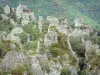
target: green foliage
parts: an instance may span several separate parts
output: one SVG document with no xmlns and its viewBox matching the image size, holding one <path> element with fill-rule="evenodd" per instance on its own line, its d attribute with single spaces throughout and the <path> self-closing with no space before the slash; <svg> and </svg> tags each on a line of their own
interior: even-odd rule
<svg viewBox="0 0 100 75">
<path fill-rule="evenodd" d="M 16 16 L 14 12 L 10 12 L 12 13 L 8 14 L 8 18 L 9 16 L 10 18 L 16 20 L 14 21 L 18 21 L 16 19 Z"/>
<path fill-rule="evenodd" d="M 88 63 L 92 66 L 88 69 L 90 70 L 94 70 L 94 69 L 98 70 L 100 65 L 100 59 L 99 61 L 100 56 L 95 52 L 97 50 L 95 48 L 91 47 L 91 51 L 87 52 L 87 63 Z"/>
<path fill-rule="evenodd" d="M 48 21 L 45 20 L 43 24 L 43 30 L 42 30 L 45 36 L 46 32 L 47 33 L 49 25 Z"/>
<path fill-rule="evenodd" d="M 18 73 L 16 74 L 22 75 L 23 72 L 27 70 L 27 66 L 25 65 L 19 65 L 15 67 L 12 67 L 11 69 L 12 73 L 14 74 Z"/>
<path fill-rule="evenodd" d="M 26 32 L 22 32 L 20 35 L 21 41 L 22 43 L 26 43 L 27 41 L 26 42 L 27 38 L 27 33 Z"/>
<path fill-rule="evenodd" d="M 86 69 L 81 71 L 80 75 L 88 75 L 88 70 Z"/>
<path fill-rule="evenodd" d="M 95 32 L 94 34 L 90 36 L 92 42 L 93 42 L 99 45 L 100 47 L 100 36 L 97 36 Z"/>
<path fill-rule="evenodd" d="M 69 58 L 70 60 L 69 61 L 72 66 L 76 67 L 78 62 L 76 58 L 77 57 L 72 56 L 71 52 L 70 54 L 69 52 Z"/>
<path fill-rule="evenodd" d="M 3 7 L 0 6 L 0 14 L 3 14 L 4 12 Z"/>
<path fill-rule="evenodd" d="M 9 75 L 13 75 L 11 74 L 6 74 Z"/>
<path fill-rule="evenodd" d="M 55 26 L 51 26 L 50 29 L 52 31 L 56 31 L 56 26 L 54 25 Z"/>
<path fill-rule="evenodd" d="M 77 53 L 77 55 L 81 57 L 85 57 L 85 53 L 84 55 L 85 52 L 85 48 L 84 43 L 83 45 L 80 37 L 71 37 L 70 40 L 71 45 L 73 50 Z"/>
<path fill-rule="evenodd" d="M 59 36 L 58 43 L 55 43 L 50 46 L 50 51 L 51 53 L 54 57 L 61 56 L 67 53 L 68 49 L 68 44 L 66 40 L 66 37 L 64 36 Z"/>
<path fill-rule="evenodd" d="M 11 22 L 8 21 L 0 20 L 0 31 L 3 31 L 10 32 L 14 26 L 9 23 Z"/>
<path fill-rule="evenodd" d="M 100 47 L 100 36 L 97 36 L 95 43 L 96 42 Z"/>
<path fill-rule="evenodd" d="M 37 41 L 32 41 L 34 42 L 25 43 L 24 48 L 27 50 L 35 50 L 37 47 Z"/>
<path fill-rule="evenodd" d="M 59 44 L 52 44 L 50 50 L 51 53 L 54 57 L 61 56 L 67 53 L 67 50 L 66 50 L 62 48 L 61 48 Z"/>
<path fill-rule="evenodd" d="M 70 22 L 70 25 L 73 25 L 74 23 L 73 21 L 76 17 L 81 16 L 82 16 L 85 21 L 85 25 L 86 24 L 94 26 L 92 27 L 99 26 L 100 29 L 100 27 L 98 23 L 100 23 L 99 18 L 100 20 L 100 12 L 99 14 L 100 6 L 100 1 L 98 0 L 91 0 L 93 1 L 85 0 L 62 0 L 64 1 L 58 0 L 40 0 L 42 1 L 36 0 L 37 1 L 33 0 L 29 1 L 23 0 L 23 3 L 33 10 L 34 11 L 36 16 L 38 17 L 39 15 L 43 15 L 45 17 L 49 15 L 52 16 L 50 15 L 54 15 L 58 17 L 64 16 L 62 17 L 67 17 Z M 11 6 L 16 7 L 19 3 L 19 1 L 16 0 L 12 1 L 12 2 Z"/>
<path fill-rule="evenodd" d="M 60 75 L 71 75 L 71 73 L 67 68 L 63 68 Z"/>
<path fill-rule="evenodd" d="M 1 54 L 0 55 L 1 57 L 5 55 L 7 51 L 8 53 L 9 49 L 10 51 L 9 46 L 10 41 L 0 41 L 0 46 L 1 52 L 0 50 Z"/>
<path fill-rule="evenodd" d="M 23 28 L 25 32 L 30 34 L 30 39 L 33 40 L 37 40 L 39 37 L 39 30 L 37 27 L 36 28 L 34 23 L 30 23 L 30 24 L 24 26 Z"/>
</svg>

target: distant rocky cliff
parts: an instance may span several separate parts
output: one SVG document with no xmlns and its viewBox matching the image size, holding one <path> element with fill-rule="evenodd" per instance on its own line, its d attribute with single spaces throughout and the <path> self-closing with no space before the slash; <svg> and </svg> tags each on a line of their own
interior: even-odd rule
<svg viewBox="0 0 100 75">
<path fill-rule="evenodd" d="M 82 17 L 79 17 L 74 20 L 75 25 L 72 28 L 69 24 L 67 18 L 57 18 L 53 16 L 47 16 L 46 20 L 45 18 L 44 20 L 43 16 L 39 16 L 39 19 L 37 19 L 32 11 L 24 5 L 20 4 L 17 8 L 12 8 L 7 5 L 4 8 L 4 12 L 0 14 L 1 17 L 0 22 L 0 29 L 1 27 L 0 34 L 0 75 L 100 75 L 99 71 L 100 65 L 99 56 L 100 58 L 100 43 L 98 42 L 100 36 L 96 34 L 98 33 L 90 26 L 84 24 L 84 21 Z M 3 26 L 3 30 L 2 28 Z"/>
</svg>

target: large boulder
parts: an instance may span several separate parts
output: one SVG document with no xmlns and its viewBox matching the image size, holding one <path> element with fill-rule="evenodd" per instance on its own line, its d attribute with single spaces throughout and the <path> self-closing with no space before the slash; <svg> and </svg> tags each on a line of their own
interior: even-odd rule
<svg viewBox="0 0 100 75">
<path fill-rule="evenodd" d="M 13 68 L 20 65 L 27 64 L 27 57 L 22 53 L 15 51 L 8 51 L 10 52 L 6 52 L 8 53 L 6 54 L 2 63 L 2 67 L 5 68 L 5 71 L 9 71 L 9 69 Z"/>
</svg>

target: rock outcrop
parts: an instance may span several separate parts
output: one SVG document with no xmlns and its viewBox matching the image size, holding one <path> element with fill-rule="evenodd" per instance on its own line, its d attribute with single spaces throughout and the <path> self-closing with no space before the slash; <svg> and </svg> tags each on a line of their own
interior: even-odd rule
<svg viewBox="0 0 100 75">
<path fill-rule="evenodd" d="M 6 15 L 10 14 L 11 10 L 9 6 L 7 4 L 4 8 L 4 12 Z"/>
<path fill-rule="evenodd" d="M 88 41 L 86 41 L 86 54 L 85 52 L 86 60 L 89 72 L 89 75 L 100 75 L 100 66 L 99 68 L 100 64 L 99 58 L 100 56 L 100 50 L 98 45 L 97 44 L 93 44 L 90 40 Z"/>
<path fill-rule="evenodd" d="M 0 65 L 2 68 L 2 72 L 5 68 L 5 72 L 9 71 L 9 69 L 13 68 L 20 65 L 27 64 L 27 60 L 26 56 L 22 53 L 15 51 L 9 51 L 5 56 L 3 61 L 1 65 Z"/>
</svg>

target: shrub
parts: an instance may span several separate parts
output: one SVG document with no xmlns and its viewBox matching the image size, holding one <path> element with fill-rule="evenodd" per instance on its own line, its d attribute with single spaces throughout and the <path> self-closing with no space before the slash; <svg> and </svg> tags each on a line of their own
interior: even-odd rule
<svg viewBox="0 0 100 75">
<path fill-rule="evenodd" d="M 88 75 L 88 70 L 86 69 L 87 70 L 82 70 L 80 74 L 81 75 Z"/>
<path fill-rule="evenodd" d="M 22 75 L 23 72 L 27 70 L 27 66 L 25 65 L 19 65 L 15 67 L 12 67 L 11 70 L 12 74 L 17 74 Z"/>
<path fill-rule="evenodd" d="M 67 53 L 67 50 L 66 50 L 62 48 L 61 48 L 59 44 L 52 44 L 50 48 L 50 50 L 51 54 L 55 57 L 65 55 L 63 54 Z"/>
<path fill-rule="evenodd" d="M 82 44 L 81 38 L 78 37 L 74 38 L 76 37 L 71 37 L 70 40 L 71 45 L 73 50 L 77 53 L 77 55 L 81 57 L 85 57 L 85 48 L 84 44 Z"/>
<path fill-rule="evenodd" d="M 27 33 L 26 32 L 22 32 L 20 35 L 21 41 L 22 43 L 26 43 L 27 41 Z"/>
<path fill-rule="evenodd" d="M 63 68 L 60 75 L 71 75 L 71 73 L 67 68 Z"/>
<path fill-rule="evenodd" d="M 35 28 L 34 22 L 33 24 L 30 24 L 23 26 L 23 29 L 25 32 L 30 34 L 30 38 L 32 41 L 35 40 L 39 39 L 39 30 L 36 26 Z"/>
<path fill-rule="evenodd" d="M 25 42 L 24 49 L 29 50 L 35 50 L 37 47 L 37 41 L 33 41 L 33 42 L 26 43 Z"/>
<path fill-rule="evenodd" d="M 54 57 L 61 56 L 67 53 L 68 49 L 68 44 L 65 36 L 64 35 L 62 36 L 58 36 L 58 43 L 53 43 L 50 47 L 50 51 L 51 53 Z"/>
<path fill-rule="evenodd" d="M 0 20 L 0 31 L 4 31 L 9 32 L 15 27 L 12 25 L 11 25 L 9 21 Z"/>
</svg>

